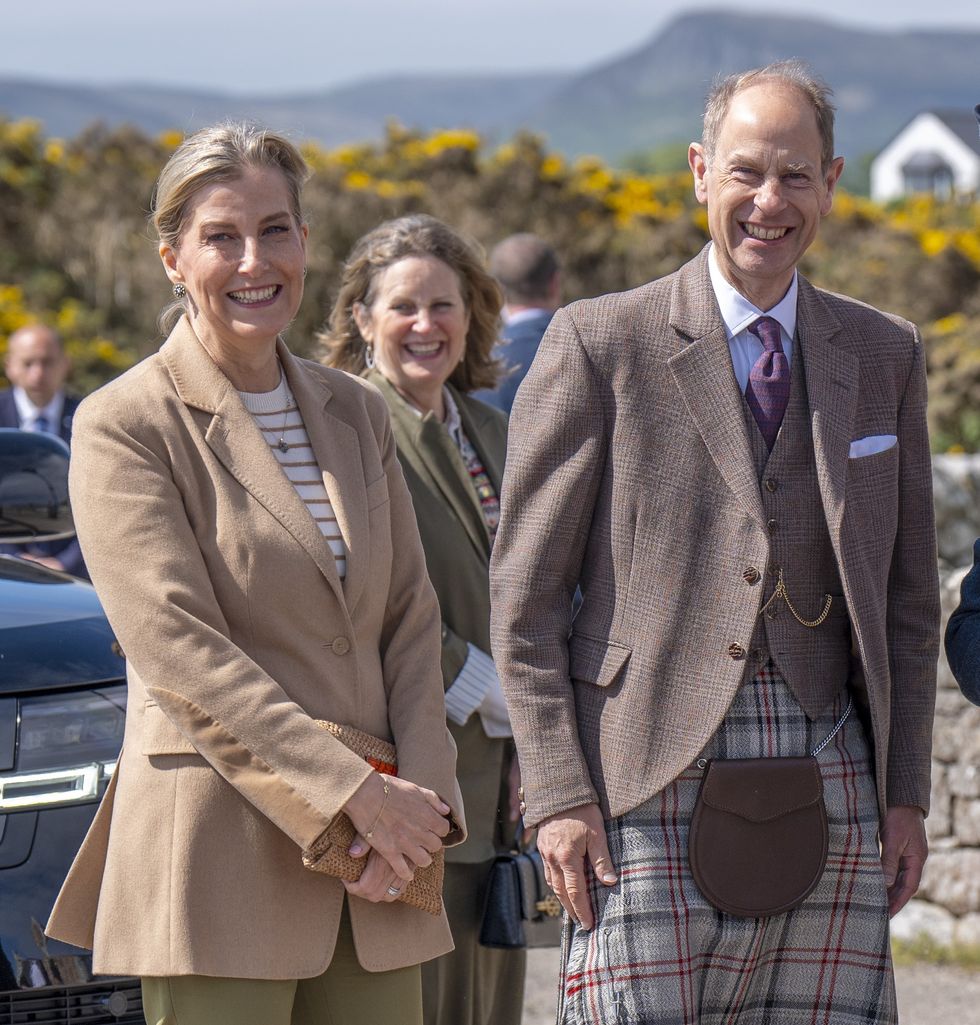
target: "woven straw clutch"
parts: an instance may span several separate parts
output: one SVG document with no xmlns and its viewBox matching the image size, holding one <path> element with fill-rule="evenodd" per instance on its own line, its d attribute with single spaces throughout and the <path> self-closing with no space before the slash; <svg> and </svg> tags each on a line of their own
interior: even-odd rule
<svg viewBox="0 0 980 1025">
<path fill-rule="evenodd" d="M 366 865 L 367 857 L 353 858 L 348 852 L 357 832 L 347 814 L 339 813 L 327 829 L 302 855 L 305 868 L 349 881 L 357 881 Z M 397 776 L 397 763 L 395 747 L 388 742 L 352 727 L 317 719 L 317 725 L 327 730 L 354 752 L 362 757 L 378 771 L 390 776 Z M 441 848 L 432 857 L 432 862 L 428 867 L 416 869 L 412 882 L 405 886 L 398 900 L 433 915 L 441 914 L 442 907 L 442 890 L 444 871 L 444 854 Z"/>
</svg>

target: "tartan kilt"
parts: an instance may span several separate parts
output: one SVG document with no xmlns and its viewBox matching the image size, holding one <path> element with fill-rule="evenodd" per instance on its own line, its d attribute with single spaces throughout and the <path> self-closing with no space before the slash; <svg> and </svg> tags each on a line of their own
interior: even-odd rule
<svg viewBox="0 0 980 1025">
<path fill-rule="evenodd" d="M 878 813 L 870 750 L 859 717 L 853 713 L 831 743 L 818 755 L 829 821 L 829 855 L 822 879 L 804 903 L 785 914 L 764 919 L 742 919 L 719 912 L 701 896 L 690 872 L 687 853 L 688 830 L 703 771 L 694 764 L 651 800 L 607 823 L 609 847 L 620 881 L 610 888 L 588 879 L 597 925 L 589 932 L 565 923 L 558 1025 L 895 1025 L 897 1012 L 890 953 L 887 902 L 877 839 Z M 821 718 L 810 723 L 775 665 L 769 660 L 739 691 L 722 724 L 701 755 L 705 758 L 753 758 L 805 755 L 830 733 L 847 704 L 844 692 Z"/>
</svg>

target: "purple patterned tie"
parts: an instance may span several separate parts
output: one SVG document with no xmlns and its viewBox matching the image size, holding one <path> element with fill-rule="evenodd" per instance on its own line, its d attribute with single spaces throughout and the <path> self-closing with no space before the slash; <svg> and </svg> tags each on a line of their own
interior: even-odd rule
<svg viewBox="0 0 980 1025">
<path fill-rule="evenodd" d="M 764 348 L 764 352 L 752 367 L 746 389 L 746 399 L 770 452 L 773 446 L 788 403 L 790 388 L 790 368 L 782 347 L 779 322 L 770 317 L 760 317 L 749 326 L 748 330 L 758 337 Z"/>
</svg>

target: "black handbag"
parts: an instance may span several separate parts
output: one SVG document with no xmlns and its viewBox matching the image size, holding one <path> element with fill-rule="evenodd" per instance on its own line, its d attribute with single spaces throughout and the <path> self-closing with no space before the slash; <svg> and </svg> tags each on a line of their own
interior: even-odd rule
<svg viewBox="0 0 980 1025">
<path fill-rule="evenodd" d="M 559 946 L 562 926 L 562 908 L 556 896 L 546 883 L 541 855 L 536 849 L 527 850 L 519 849 L 497 856 L 493 861 L 487 882 L 479 942 L 486 947 L 510 949 Z"/>
</svg>

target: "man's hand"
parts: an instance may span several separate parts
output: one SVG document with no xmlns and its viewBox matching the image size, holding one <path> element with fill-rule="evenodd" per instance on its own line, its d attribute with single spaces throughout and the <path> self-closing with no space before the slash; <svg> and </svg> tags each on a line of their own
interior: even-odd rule
<svg viewBox="0 0 980 1025">
<path fill-rule="evenodd" d="M 542 855 L 546 878 L 562 905 L 571 917 L 587 930 L 593 927 L 594 921 L 586 879 L 586 859 L 591 865 L 597 878 L 605 885 L 614 885 L 617 881 L 608 848 L 603 817 L 597 804 L 589 804 L 574 808 L 544 820 L 539 826 L 537 846 Z"/>
<path fill-rule="evenodd" d="M 896 806 L 888 809 L 880 827 L 881 859 L 889 903 L 889 917 L 893 917 L 908 901 L 918 889 L 923 869 L 928 853 L 928 846 L 922 809 L 914 806 Z"/>
</svg>

